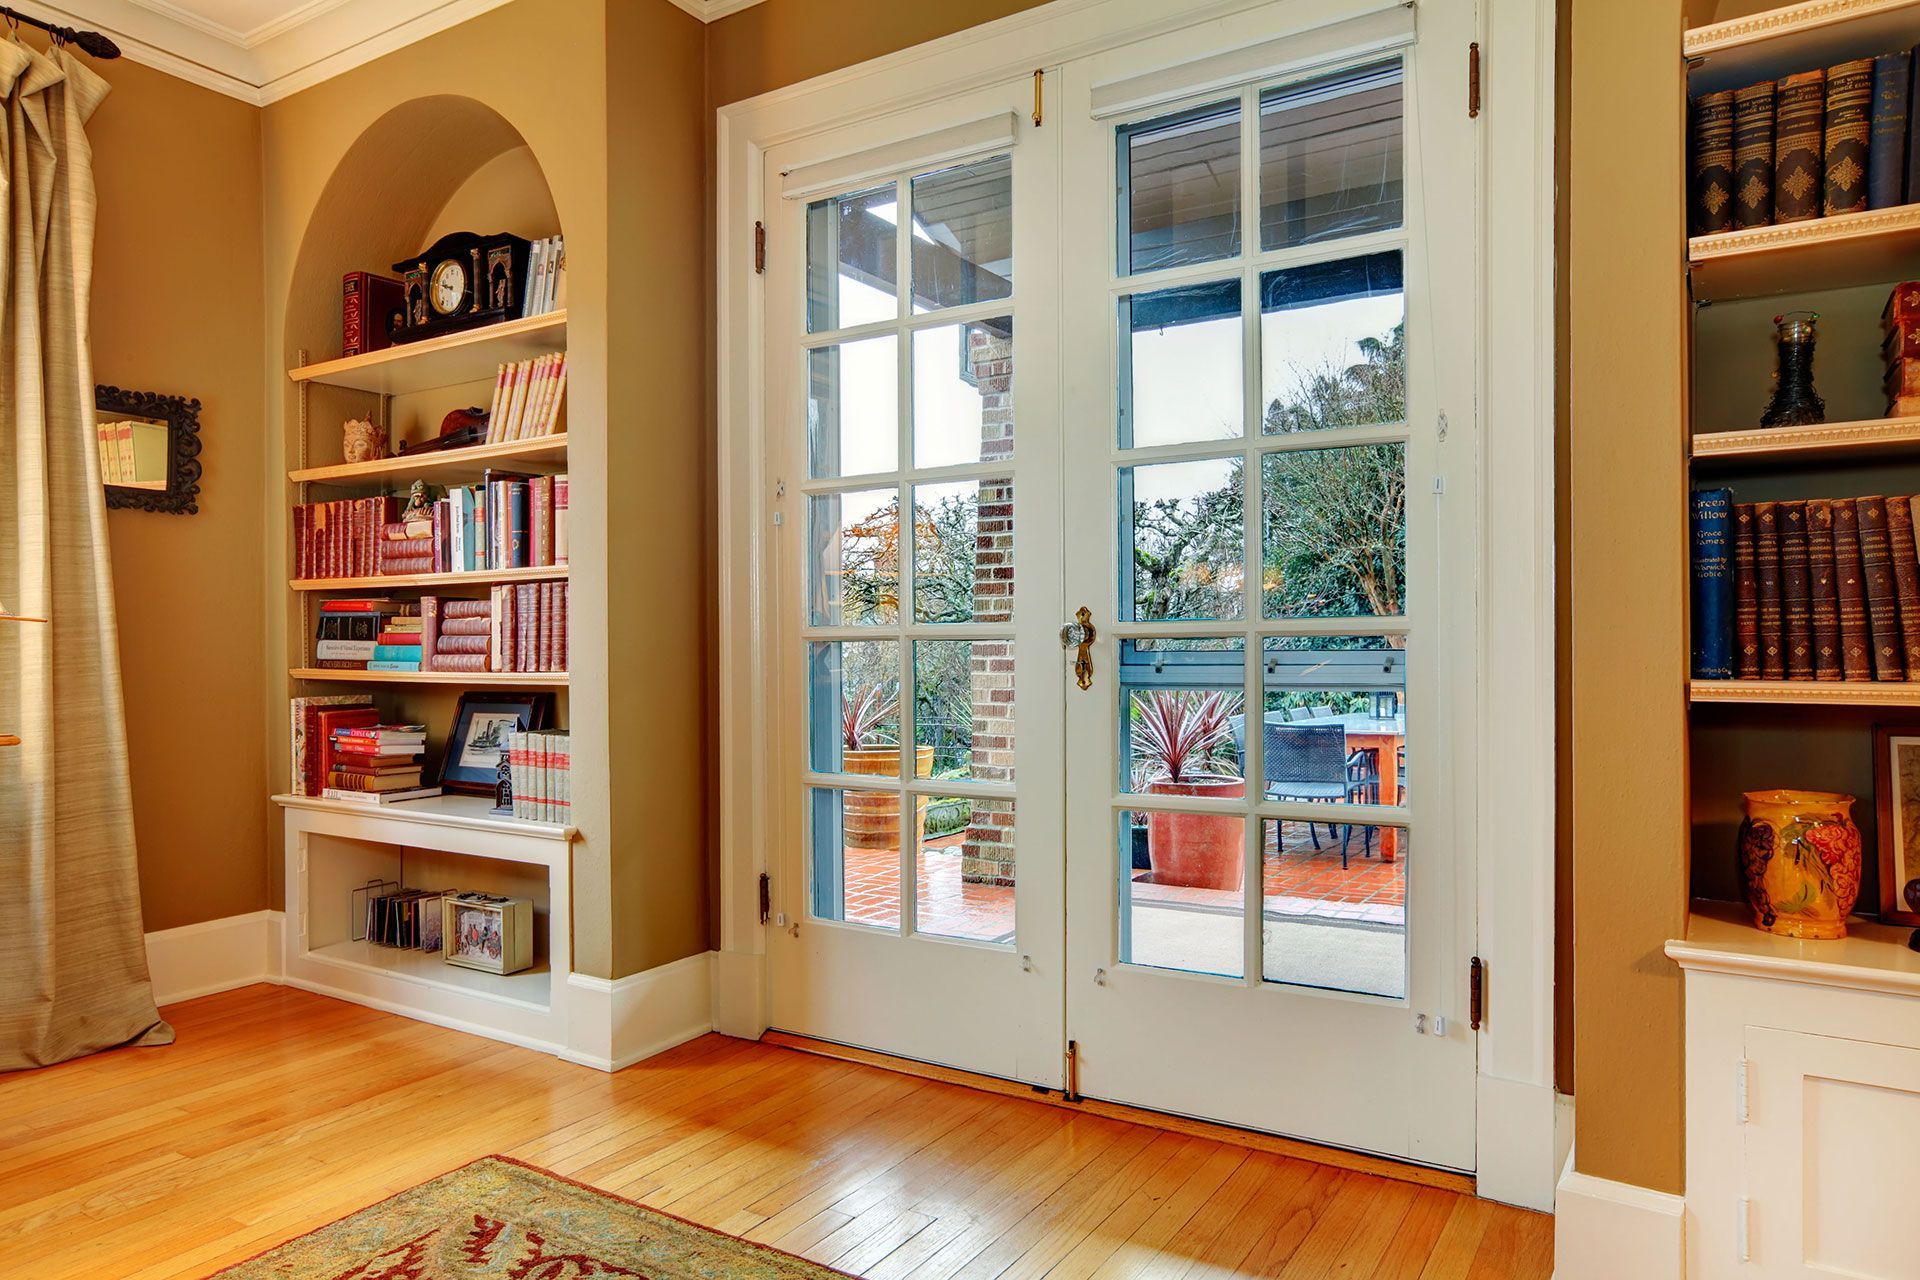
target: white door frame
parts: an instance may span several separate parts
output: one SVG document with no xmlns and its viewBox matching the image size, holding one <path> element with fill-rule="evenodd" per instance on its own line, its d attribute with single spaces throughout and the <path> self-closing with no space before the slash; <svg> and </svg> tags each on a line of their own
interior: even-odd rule
<svg viewBox="0 0 1920 1280">
<path fill-rule="evenodd" d="M 1487 1013 L 1478 1048 L 1477 1175 L 1481 1195 L 1550 1210 L 1557 1176 L 1554 1079 L 1553 184 L 1553 7 L 1545 0 L 1479 0 L 1481 63 L 1480 200 L 1485 261 L 1478 341 L 1501 358 L 1481 360 L 1481 649 L 1477 659 L 1476 739 L 1501 744 L 1505 768 L 1482 770 L 1478 820 L 1479 952 L 1487 966 Z M 719 109 L 716 121 L 716 315 L 718 458 L 721 923 L 715 985 L 715 1026 L 728 1034 L 755 1038 L 766 1029 L 765 934 L 758 918 L 758 878 L 766 866 L 774 779 L 764 751 L 772 601 L 766 542 L 776 504 L 762 449 L 763 294 L 755 267 L 753 227 L 765 218 L 763 155 L 770 146 L 882 110 L 932 101 L 1072 57 L 1258 6 L 1269 0 L 1204 0 L 1172 13 L 1161 0 L 1056 0 L 1005 19 Z M 1300 31 L 1321 25 L 1338 11 L 1325 0 L 1292 0 Z M 1467 49 L 1460 50 L 1459 92 L 1466 111 Z"/>
</svg>

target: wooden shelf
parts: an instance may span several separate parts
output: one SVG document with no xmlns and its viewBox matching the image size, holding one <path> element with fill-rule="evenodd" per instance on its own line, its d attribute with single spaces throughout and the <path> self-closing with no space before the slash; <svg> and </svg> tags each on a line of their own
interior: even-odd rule
<svg viewBox="0 0 1920 1280">
<path fill-rule="evenodd" d="M 1912 930 L 1853 916 L 1847 922 L 1847 938 L 1830 940 L 1803 940 L 1775 935 L 1755 927 L 1750 909 L 1742 905 L 1697 899 L 1692 902 L 1685 939 L 1668 941 L 1664 952 L 1684 968 L 1912 996 L 1920 995 L 1920 955 L 1905 945 Z"/>
<path fill-rule="evenodd" d="M 1694 680 L 1690 682 L 1690 698 L 1693 703 L 1732 703 L 1786 705 L 1882 707 L 1920 707 L 1920 682 L 1832 681 Z"/>
<path fill-rule="evenodd" d="M 343 578 L 295 579 L 288 584 L 292 590 L 305 592 L 350 591 L 390 588 L 415 589 L 472 586 L 508 583 L 566 580 L 570 573 L 569 565 L 559 565 L 454 573 L 396 574 Z"/>
<path fill-rule="evenodd" d="M 288 377 L 296 383 L 309 382 L 387 395 L 399 395 L 494 379 L 499 364 L 564 350 L 566 345 L 567 312 L 563 309 L 544 315 L 505 322 L 447 336 L 389 347 L 378 351 L 288 370 Z"/>
<path fill-rule="evenodd" d="M 473 687 L 506 687 L 565 688 L 569 683 L 569 673 L 475 672 L 430 671 L 410 672 L 302 668 L 291 668 L 288 674 L 291 679 L 321 683 L 366 684 L 407 684 Z"/>
<path fill-rule="evenodd" d="M 1805 427 L 1763 428 L 1741 431 L 1701 433 L 1691 437 L 1694 462 L 1707 465 L 1778 461 L 1817 462 L 1833 458 L 1850 461 L 1920 454 L 1920 416 L 1831 423 Z"/>
<path fill-rule="evenodd" d="M 1850 287 L 1881 282 L 1891 284 L 1920 275 L 1920 204 L 1893 207 L 1691 238 L 1687 243 L 1696 300 L 1716 301 Z"/>
<path fill-rule="evenodd" d="M 271 798 L 281 807 L 320 813 L 411 823 L 462 832 L 482 832 L 565 844 L 577 837 L 577 829 L 570 825 L 539 823 L 492 814 L 492 797 L 450 793 L 386 805 L 364 805 L 319 797 L 278 794 Z M 565 854 L 544 846 L 538 854 L 503 846 L 487 845 L 484 851 L 473 851 L 473 856 L 550 866 Z"/>
<path fill-rule="evenodd" d="M 388 477 L 423 478 L 454 484 L 480 480 L 487 469 L 506 463 L 523 466 L 565 465 L 568 455 L 567 435 L 562 433 L 533 439 L 393 457 L 371 462 L 338 464 L 289 470 L 288 479 L 296 483 L 320 483 L 344 485 L 378 482 Z"/>
<path fill-rule="evenodd" d="M 1813 0 L 1685 31 L 1682 52 L 1694 66 L 1688 87 L 1693 94 L 1740 87 L 1808 69 L 1824 68 L 1847 59 L 1906 48 L 1920 40 L 1920 0 Z"/>
</svg>

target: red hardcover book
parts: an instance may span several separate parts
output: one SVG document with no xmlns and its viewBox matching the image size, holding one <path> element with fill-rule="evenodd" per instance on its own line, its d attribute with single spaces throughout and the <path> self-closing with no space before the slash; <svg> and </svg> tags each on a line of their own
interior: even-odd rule
<svg viewBox="0 0 1920 1280">
<path fill-rule="evenodd" d="M 462 599 L 450 599 L 443 602 L 442 615 L 443 619 L 475 619 L 486 620 L 490 615 L 489 601 L 469 599 Z"/>
<path fill-rule="evenodd" d="M 559 588 L 557 596 L 557 628 L 556 641 L 558 662 L 556 670 L 563 672 L 570 670 L 568 647 L 568 604 L 570 583 L 558 583 Z"/>
<path fill-rule="evenodd" d="M 544 672 L 557 670 L 554 641 L 554 627 L 557 611 L 557 583 L 542 583 L 542 595 L 539 631 L 539 669 Z"/>
<path fill-rule="evenodd" d="M 517 584 L 515 588 L 516 602 L 515 606 L 516 630 L 513 664 L 512 670 L 521 672 L 535 670 L 532 650 L 538 627 L 537 584 Z"/>
<path fill-rule="evenodd" d="M 439 633 L 442 638 L 455 637 L 487 637 L 491 631 L 489 619 L 482 617 L 460 616 L 446 616 L 446 606 L 453 602 L 444 602 L 442 606 L 442 617 L 439 628 Z"/>
<path fill-rule="evenodd" d="M 299 794 L 313 796 L 320 795 L 321 786 L 320 745 L 328 739 L 321 729 L 318 714 L 325 709 L 340 710 L 351 709 L 374 710 L 369 699 L 356 696 L 346 696 L 337 703 L 296 699 L 302 719 L 301 758 L 298 762 L 301 782 Z"/>
<path fill-rule="evenodd" d="M 530 564 L 543 567 L 553 565 L 552 524 L 552 507 L 553 485 L 551 476 L 539 476 L 530 481 L 529 490 L 531 550 Z"/>
<path fill-rule="evenodd" d="M 1883 311 L 1882 318 L 1883 325 L 1890 327 L 1920 322 L 1920 282 L 1903 282 L 1895 286 Z"/>
<path fill-rule="evenodd" d="M 366 706 L 350 708 L 322 708 L 317 711 L 313 756 L 315 761 L 315 786 L 312 794 L 318 795 L 322 789 L 318 782 L 333 771 L 337 750 L 332 734 L 339 729 L 375 725 L 381 721 L 377 708 Z"/>
<path fill-rule="evenodd" d="M 437 637 L 435 653 L 439 655 L 460 654 L 476 654 L 485 655 L 488 648 L 488 639 L 484 634 L 476 635 L 450 635 L 442 633 Z"/>
<path fill-rule="evenodd" d="M 554 560 L 555 566 L 568 564 L 568 531 L 569 483 L 567 474 L 554 476 L 553 483 L 552 507 Z"/>
<path fill-rule="evenodd" d="M 421 671 L 435 670 L 435 660 L 439 643 L 440 600 L 433 596 L 423 596 L 420 602 L 422 625 L 420 636 L 422 648 Z"/>
<path fill-rule="evenodd" d="M 343 275 L 342 296 L 342 354 L 346 357 L 383 349 L 391 345 L 390 320 L 404 311 L 404 287 L 400 281 L 367 272 L 350 272 Z"/>
<path fill-rule="evenodd" d="M 462 652 L 457 653 L 442 651 L 436 655 L 433 669 L 439 671 L 470 673 L 475 672 L 485 672 L 490 670 L 487 652 L 468 653 Z"/>
<path fill-rule="evenodd" d="M 385 597 L 365 597 L 361 598 L 339 598 L 327 600 L 321 607 L 321 613 L 397 613 L 392 600 Z"/>
</svg>

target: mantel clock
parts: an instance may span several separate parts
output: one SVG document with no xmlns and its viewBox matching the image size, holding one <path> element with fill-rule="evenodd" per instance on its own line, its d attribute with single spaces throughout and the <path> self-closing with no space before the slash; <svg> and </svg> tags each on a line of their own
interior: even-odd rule
<svg viewBox="0 0 1920 1280">
<path fill-rule="evenodd" d="M 420 340 L 516 318 L 521 314 L 531 242 L 508 233 L 481 234 L 458 231 L 442 237 L 416 257 L 392 265 L 404 284 L 405 307 L 392 336 L 396 344 Z"/>
</svg>

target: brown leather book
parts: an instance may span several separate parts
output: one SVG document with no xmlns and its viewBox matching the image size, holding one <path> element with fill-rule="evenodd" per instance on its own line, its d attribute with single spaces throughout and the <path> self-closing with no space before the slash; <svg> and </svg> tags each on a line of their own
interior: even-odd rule
<svg viewBox="0 0 1920 1280">
<path fill-rule="evenodd" d="M 1858 527 L 1858 512 L 1854 502 L 1843 499 L 1831 503 L 1834 534 L 1835 562 L 1844 678 L 1848 680 L 1871 680 L 1873 676 L 1872 648 Z"/>
<path fill-rule="evenodd" d="M 1736 679 L 1758 679 L 1761 675 L 1754 504 L 1744 503 L 1734 505 L 1735 670 Z M 1828 549 L 1831 560 L 1830 524 Z"/>
<path fill-rule="evenodd" d="M 1896 681 L 1905 679 L 1904 650 L 1901 638 L 1896 586 L 1888 538 L 1886 500 L 1876 495 L 1856 499 L 1863 578 L 1865 589 L 1874 680 Z"/>
<path fill-rule="evenodd" d="M 1832 502 L 1822 499 L 1807 501 L 1807 528 L 1811 580 L 1814 677 L 1819 680 L 1841 680 L 1843 675 L 1834 544 Z"/>
<path fill-rule="evenodd" d="M 1702 95 L 1692 100 L 1690 140 L 1689 227 L 1691 235 L 1708 235 L 1734 229 L 1734 94 L 1731 89 Z"/>
<path fill-rule="evenodd" d="M 1785 501 L 1777 504 L 1782 613 L 1786 640 L 1786 670 L 1788 680 L 1810 680 L 1814 674 L 1811 607 L 1812 603 L 1809 549 L 1805 501 Z"/>
<path fill-rule="evenodd" d="M 1756 570 L 1761 678 L 1780 681 L 1786 677 L 1785 638 L 1781 594 L 1779 527 L 1776 504 L 1771 502 L 1755 503 Z"/>
<path fill-rule="evenodd" d="M 1913 500 L 1905 495 L 1887 498 L 1885 506 L 1888 542 L 1898 604 L 1903 667 L 1909 679 L 1920 678 L 1920 561 L 1916 557 Z"/>
<path fill-rule="evenodd" d="M 1735 230 L 1770 225 L 1773 219 L 1775 84 L 1768 81 L 1735 91 L 1733 113 L 1733 217 Z"/>
<path fill-rule="evenodd" d="M 1883 327 L 1889 328 L 1920 323 L 1920 282 L 1904 282 L 1897 285 L 1890 294 L 1881 317 Z"/>
<path fill-rule="evenodd" d="M 1824 180 L 1823 211 L 1826 216 L 1867 210 L 1868 204 L 1868 170 L 1872 106 L 1872 58 L 1864 58 L 1839 64 L 1827 70 L 1822 152 Z"/>
<path fill-rule="evenodd" d="M 1814 70 L 1786 77 L 1776 85 L 1774 221 L 1779 224 L 1819 217 L 1822 205 L 1822 158 L 1824 140 L 1825 72 Z"/>
</svg>

